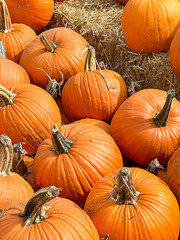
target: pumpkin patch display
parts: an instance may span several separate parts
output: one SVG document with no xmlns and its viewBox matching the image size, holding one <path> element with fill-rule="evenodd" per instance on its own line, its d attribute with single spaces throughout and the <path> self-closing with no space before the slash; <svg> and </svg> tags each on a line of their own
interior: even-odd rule
<svg viewBox="0 0 180 240">
<path fill-rule="evenodd" d="M 0 136 L 0 193 L 1 191 L 0 198 L 0 209 L 4 211 L 6 209 L 10 206 L 25 200 L 31 197 L 34 193 L 34 192 L 30 185 L 19 175 L 11 171 L 12 164 L 13 160 L 13 149 L 11 139 L 7 136 L 3 134 L 1 135 Z"/>
<path fill-rule="evenodd" d="M 35 193 L 29 201 L 26 200 L 11 207 L 5 212 L 1 215 L 0 220 L 0 226 L 1 230 L 0 235 L 0 239 L 7 240 L 28 240 L 32 239 L 41 240 L 48 239 L 55 240 L 59 239 L 64 240 L 80 240 L 84 239 L 89 240 L 99 240 L 99 236 L 97 231 L 91 220 L 87 214 L 78 206 L 70 200 L 58 197 L 59 193 L 59 189 L 54 186 L 49 186 L 51 187 L 43 188 Z"/>
<path fill-rule="evenodd" d="M 41 29 L 47 25 L 51 18 L 53 14 L 54 6 L 54 0 L 6 0 L 7 5 L 10 13 L 11 18 L 13 23 L 22 23 L 27 25 L 36 31 Z"/>
<path fill-rule="evenodd" d="M 151 0 L 131 0 L 126 5 L 123 11 L 122 18 L 122 25 L 123 35 L 125 40 L 127 44 L 134 52 L 139 53 L 152 53 L 165 52 L 169 50 L 171 42 L 176 31 L 180 25 L 180 4 L 179 0 L 165 0 L 161 1 Z"/>
<path fill-rule="evenodd" d="M 22 53 L 22 52 L 29 43 L 37 36 L 35 32 L 30 27 L 26 25 L 21 23 L 19 24 L 16 23 L 12 24 L 8 9 L 5 1 L 4 0 L 0 0 L 0 10 L 1 8 L 0 15 L 0 19 L 3 21 L 0 21 L 0 41 L 3 41 L 5 47 L 6 57 L 11 60 L 12 60 L 17 63 L 19 63 L 20 57 Z"/>
<path fill-rule="evenodd" d="M 159 163 L 165 167 L 173 152 L 178 148 L 180 140 L 180 102 L 174 98 L 175 94 L 175 90 L 169 90 L 167 93 L 164 91 L 156 89 L 145 89 L 139 91 L 130 97 L 119 107 L 114 116 L 111 123 L 111 133 L 122 153 L 127 157 L 142 166 L 148 166 L 148 165 L 152 159 L 158 158 Z"/>
<path fill-rule="evenodd" d="M 20 84 L 14 86 L 9 90 L 1 85 L 0 88 L 0 98 L 2 102 L 0 109 L 0 134 L 4 133 L 9 136 L 14 144 L 20 142 L 24 142 L 24 149 L 30 154 L 35 154 L 38 147 L 41 142 L 49 136 L 50 132 L 50 127 L 54 124 L 61 121 L 60 111 L 56 103 L 52 97 L 46 91 L 42 89 L 37 86 L 30 84 Z"/>
<path fill-rule="evenodd" d="M 67 81 L 62 90 L 62 101 L 64 109 L 66 113 L 73 121 L 82 119 L 83 118 L 93 118 L 99 120 L 110 121 L 118 107 L 124 102 L 127 97 L 127 88 L 124 79 L 117 73 L 113 71 L 109 70 L 96 70 L 95 52 L 93 48 L 88 45 L 88 51 L 85 68 L 85 73 L 79 73 L 74 76 Z M 71 98 L 68 97 L 71 96 Z"/>
<path fill-rule="evenodd" d="M 170 50 L 170 56 L 169 54 L 170 58 L 170 61 L 171 67 L 174 73 L 179 77 L 180 77 L 180 27 L 175 34 L 171 43 Z"/>
<path fill-rule="evenodd" d="M 65 82 L 72 76 L 79 72 L 84 71 L 84 68 L 86 56 L 86 52 L 82 53 L 86 47 L 88 43 L 81 35 L 74 31 L 70 29 L 63 27 L 59 27 L 48 30 L 44 32 L 38 36 L 27 46 L 22 55 L 20 61 L 20 65 L 25 68 L 30 77 L 32 83 L 41 87 L 45 89 L 48 83 L 49 79 L 48 74 L 52 79 L 56 79 L 58 83 L 62 81 L 62 74 Z"/>
<path fill-rule="evenodd" d="M 38 188 L 54 185 L 61 189 L 62 189 L 61 196 L 70 199 L 79 205 L 83 205 L 88 194 L 93 185 L 101 178 L 115 169 L 122 167 L 122 157 L 120 152 L 112 137 L 103 130 L 95 126 L 91 126 L 90 124 L 77 123 L 58 127 L 56 124 L 51 129 L 51 138 L 48 138 L 41 143 L 34 159 L 33 169 L 36 182 Z"/>
<path fill-rule="evenodd" d="M 179 233 L 179 206 L 175 197 L 167 185 L 159 178 L 150 173 L 145 170 L 138 168 L 130 168 L 124 167 L 119 170 L 114 171 L 98 181 L 91 190 L 86 200 L 84 209 L 89 215 L 97 229 L 101 238 L 107 233 L 109 236 L 109 240 L 128 240 L 132 239 L 137 240 L 143 240 L 147 239 L 152 240 L 177 240 Z"/>
</svg>

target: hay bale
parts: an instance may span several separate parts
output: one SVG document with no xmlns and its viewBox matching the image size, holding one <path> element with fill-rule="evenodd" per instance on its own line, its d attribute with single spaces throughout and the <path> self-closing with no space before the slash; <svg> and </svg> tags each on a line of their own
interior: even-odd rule
<svg viewBox="0 0 180 240">
<path fill-rule="evenodd" d="M 154 55 L 142 54 L 137 54 L 131 51 L 126 44 L 123 37 L 121 23 L 121 19 L 124 6 L 121 5 L 114 0 L 67 0 L 63 3 L 57 2 L 55 5 L 54 15 L 46 29 L 59 26 L 64 26 L 72 29 L 81 34 L 95 49 L 98 62 L 103 63 L 105 68 L 113 70 L 119 73 L 125 80 L 128 87 L 129 95 L 130 95 L 139 90 L 145 88 L 158 88 L 166 91 L 172 88 L 176 89 L 176 96 L 180 101 L 180 84 L 178 84 L 179 79 L 174 75 L 171 69 L 169 59 L 169 53 L 153 54 Z"/>
</svg>

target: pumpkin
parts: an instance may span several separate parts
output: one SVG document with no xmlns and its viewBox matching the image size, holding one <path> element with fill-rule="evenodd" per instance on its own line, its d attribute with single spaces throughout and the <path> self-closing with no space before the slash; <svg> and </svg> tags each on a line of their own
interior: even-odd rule
<svg viewBox="0 0 180 240">
<path fill-rule="evenodd" d="M 32 83 L 41 87 L 45 89 L 47 84 L 48 84 L 49 78 L 47 74 L 53 79 L 56 79 L 59 83 L 62 79 L 62 74 L 64 77 L 64 81 L 66 81 L 72 76 L 79 72 L 84 71 L 84 66 L 85 62 L 86 52 L 83 52 L 87 45 L 87 41 L 78 33 L 70 29 L 62 27 L 59 27 L 48 30 L 44 32 L 38 36 L 27 46 L 22 55 L 20 61 L 20 65 L 25 68 L 30 77 Z"/>
<path fill-rule="evenodd" d="M 175 197 L 169 188 L 162 180 L 145 170 L 138 168 L 130 168 L 124 167 L 119 170 L 114 171 L 98 181 L 91 190 L 87 198 L 84 208 L 89 215 L 97 229 L 101 238 L 107 233 L 109 234 L 109 240 L 128 240 L 132 239 L 137 240 L 143 240 L 147 239 L 152 240 L 172 239 L 173 240 L 178 239 L 179 231 L 179 207 Z"/>
<path fill-rule="evenodd" d="M 1 215 L 0 222 L 0 239 L 7 240 L 7 239 L 20 240 L 25 240 L 34 239 L 38 240 L 47 239 L 55 240 L 59 239 L 64 240 L 80 240 L 84 239 L 89 240 L 99 240 L 99 237 L 97 231 L 92 222 L 88 216 L 83 210 L 70 200 L 58 197 L 59 189 L 51 185 L 50 187 L 42 189 L 35 193 L 29 201 L 26 200 L 11 207 L 5 212 Z"/>
<path fill-rule="evenodd" d="M 53 14 L 54 6 L 54 1 L 52 0 L 6 0 L 6 1 L 13 23 L 21 23 L 25 24 L 29 26 L 36 31 L 41 29 L 47 25 L 51 18 Z"/>
<path fill-rule="evenodd" d="M 82 119 L 74 122 L 75 123 L 81 123 L 90 124 L 98 127 L 102 129 L 109 134 L 111 134 L 111 126 L 107 123 L 103 121 L 95 119 L 89 118 L 84 118 L 86 119 Z"/>
<path fill-rule="evenodd" d="M 37 189 L 35 180 L 33 172 L 33 163 L 34 159 L 33 156 L 26 155 L 27 153 L 22 147 L 22 143 L 18 143 L 13 145 L 13 163 L 12 167 L 13 171 L 17 173 L 21 176 L 30 184 L 34 191 L 38 190 Z"/>
<path fill-rule="evenodd" d="M 180 140 L 180 102 L 174 98 L 175 94 L 175 90 L 169 90 L 167 93 L 164 91 L 156 89 L 144 89 L 134 94 L 125 101 L 116 112 L 111 123 L 111 134 L 115 140 L 121 151 L 125 156 L 142 166 L 148 166 L 151 160 L 157 158 L 161 165 L 166 166 L 169 159 L 173 152 L 178 148 Z"/>
<path fill-rule="evenodd" d="M 1 68 L 0 75 L 0 84 L 6 87 L 7 88 L 11 87 L 15 84 L 28 84 L 31 82 L 27 73 L 22 67 L 11 60 L 7 59 L 6 60 L 6 56 L 3 42 L 0 41 L 0 70 Z"/>
<path fill-rule="evenodd" d="M 166 182 L 167 174 L 167 169 L 162 166 L 158 161 L 158 159 L 153 159 L 155 160 L 152 160 L 149 164 L 148 168 L 146 170 L 150 172 L 151 173 L 152 173 L 160 178 L 165 182 Z"/>
<path fill-rule="evenodd" d="M 23 24 L 15 24 L 17 23 L 12 24 L 8 9 L 5 1 L 4 0 L 0 0 L 0 9 L 1 9 L 0 13 L 0 17 L 2 20 L 0 23 L 0 41 L 3 41 L 5 47 L 6 57 L 11 60 L 12 60 L 17 63 L 19 63 L 20 57 L 22 53 L 22 52 L 28 44 L 30 42 L 36 37 L 36 33 L 29 27 Z M 23 16 L 24 18 L 24 13 Z"/>
<path fill-rule="evenodd" d="M 179 77 L 180 77 L 180 63 L 179 65 L 180 59 L 180 27 L 175 34 L 171 43 L 169 54 L 171 55 L 169 55 L 170 57 L 170 61 L 171 67 L 174 73 Z"/>
<path fill-rule="evenodd" d="M 56 101 L 58 106 L 60 110 L 61 116 L 61 121 L 62 125 L 67 124 L 73 123 L 72 122 L 72 121 L 67 115 L 65 112 L 62 102 L 62 101 L 61 97 L 58 97 Z"/>
<path fill-rule="evenodd" d="M 20 85 L 16 85 L 11 88 L 10 87 L 10 91 L 1 85 L 0 88 L 0 98 L 3 102 L 0 108 L 0 134 L 4 133 L 9 136 L 14 144 L 18 142 L 25 142 L 24 149 L 30 154 L 35 154 L 38 147 L 41 142 L 49 136 L 50 131 L 50 127 L 61 120 L 59 109 L 56 103 L 52 97 L 44 90 L 35 85 L 29 84 L 22 84 Z"/>
<path fill-rule="evenodd" d="M 48 138 L 41 143 L 34 159 L 33 169 L 36 182 L 38 188 L 46 187 L 52 184 L 62 189 L 61 196 L 70 199 L 79 205 L 83 205 L 88 194 L 93 185 L 101 178 L 113 170 L 122 166 L 122 157 L 120 152 L 112 137 L 103 130 L 95 126 L 92 126 L 88 124 L 76 123 L 58 127 L 56 124 L 51 129 L 51 138 Z"/>
<path fill-rule="evenodd" d="M 180 4 L 179 0 L 165 0 L 161 1 L 147 0 L 133 0 L 128 2 L 124 8 L 122 16 L 122 25 L 123 35 L 125 40 L 127 44 L 134 52 L 139 53 L 152 53 L 165 52 L 169 50 L 171 42 L 176 31 L 180 25 Z"/>
<path fill-rule="evenodd" d="M 13 151 L 11 139 L 7 136 L 3 134 L 1 135 L 0 136 L 0 193 L 1 191 L 0 198 L 0 209 L 4 211 L 6 209 L 12 205 L 20 202 L 25 200 L 29 198 L 33 195 L 34 192 L 30 185 L 19 175 L 10 171 L 12 166 L 13 158 Z"/>
<path fill-rule="evenodd" d="M 180 206 L 180 192 L 179 188 L 180 182 L 180 167 L 179 169 L 180 161 L 180 146 L 173 154 L 170 159 L 168 163 L 167 172 L 167 183 L 172 191 L 176 197 L 178 201 L 178 202 Z"/>
<path fill-rule="evenodd" d="M 66 113 L 73 121 L 82 119 L 83 118 L 93 118 L 99 120 L 110 121 L 118 108 L 127 97 L 127 88 L 125 82 L 121 76 L 117 73 L 113 71 L 109 70 L 96 70 L 95 52 L 93 48 L 88 45 L 88 51 L 85 68 L 85 73 L 79 73 L 74 76 L 67 81 L 64 86 L 62 90 L 62 102 Z"/>
</svg>

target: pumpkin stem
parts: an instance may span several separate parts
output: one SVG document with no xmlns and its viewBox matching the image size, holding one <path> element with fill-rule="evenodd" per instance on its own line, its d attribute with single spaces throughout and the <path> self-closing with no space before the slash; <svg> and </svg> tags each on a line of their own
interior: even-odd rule
<svg viewBox="0 0 180 240">
<path fill-rule="evenodd" d="M 58 45 L 53 42 L 52 42 L 49 40 L 48 40 L 46 36 L 42 34 L 40 37 L 40 41 L 42 42 L 46 49 L 46 51 L 51 52 L 53 53 L 56 48 L 58 48 Z"/>
<path fill-rule="evenodd" d="M 109 86 L 100 67 L 96 59 L 95 54 L 95 50 L 92 46 L 91 47 L 88 43 L 87 48 L 88 51 L 85 64 L 85 72 L 91 71 L 95 71 L 96 69 L 96 65 L 97 65 L 101 74 L 106 85 L 108 90 L 110 90 Z"/>
<path fill-rule="evenodd" d="M 153 175 L 157 175 L 158 169 L 160 169 L 165 170 L 165 169 L 159 162 L 157 158 L 153 160 L 149 163 L 149 165 L 146 170 L 149 171 L 149 172 L 155 174 Z"/>
<path fill-rule="evenodd" d="M 13 101 L 14 97 L 18 94 L 15 94 L 11 91 L 4 87 L 5 86 L 0 85 L 0 98 L 2 101 L 2 105 L 1 103 L 2 108 L 4 106 L 13 104 Z"/>
<path fill-rule="evenodd" d="M 157 127 L 163 127 L 167 125 L 168 118 L 172 103 L 173 99 L 175 96 L 175 90 L 173 89 L 168 91 L 167 90 L 167 95 L 165 103 L 161 111 L 156 113 L 154 117 L 153 116 L 153 120 Z"/>
<path fill-rule="evenodd" d="M 71 141 L 69 140 L 64 136 L 63 136 L 58 127 L 56 124 L 54 124 L 51 129 L 52 137 L 52 141 L 55 151 L 55 152 L 57 156 L 63 153 L 64 153 L 68 154 L 72 144 L 74 143 L 74 140 Z"/>
<path fill-rule="evenodd" d="M 99 240 L 108 240 L 109 238 L 109 234 L 107 234 L 102 238 Z"/>
<path fill-rule="evenodd" d="M 46 214 L 50 207 L 46 205 L 47 206 L 43 206 L 44 204 L 58 196 L 60 191 L 59 190 L 58 188 L 54 186 L 50 186 L 50 187 L 43 188 L 36 192 L 30 199 L 27 203 L 23 212 L 22 210 L 18 215 L 19 217 L 23 217 L 24 218 L 23 220 L 24 226 L 29 226 L 33 224 L 37 224 L 41 222 L 43 220 L 48 218 L 48 216 Z"/>
<path fill-rule="evenodd" d="M 115 201 L 118 205 L 125 204 L 130 204 L 135 205 L 138 200 L 138 196 L 139 197 L 141 193 L 136 190 L 133 184 L 132 179 L 132 174 L 129 168 L 127 167 L 122 167 L 118 174 L 114 177 L 113 181 L 114 187 L 110 194 L 110 199 L 111 201 Z"/>
<path fill-rule="evenodd" d="M 12 169 L 13 155 L 13 150 L 12 143 L 10 138 L 4 134 L 0 135 L 0 174 L 4 177 L 8 175 L 12 175 L 10 173 L 11 167 Z"/>
<path fill-rule="evenodd" d="M 0 42 L 0 56 L 6 58 L 6 56 L 4 44 L 1 40 Z"/>
<path fill-rule="evenodd" d="M 13 171 L 17 173 L 24 178 L 29 174 L 29 172 L 25 163 L 23 159 L 25 155 L 26 154 L 27 154 L 26 150 L 25 150 L 22 148 L 22 144 L 25 144 L 21 142 L 20 143 L 14 144 L 13 147 Z"/>
<path fill-rule="evenodd" d="M 0 25 L 0 32 L 7 33 L 7 32 L 11 32 L 12 30 L 12 24 L 8 8 L 5 1 L 4 0 L 0 0 L 0 20 L 1 18 Z"/>
</svg>

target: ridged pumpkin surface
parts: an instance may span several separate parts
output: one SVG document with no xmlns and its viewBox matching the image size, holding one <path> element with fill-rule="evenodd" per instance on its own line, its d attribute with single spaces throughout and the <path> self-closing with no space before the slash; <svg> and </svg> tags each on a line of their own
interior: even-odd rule
<svg viewBox="0 0 180 240">
<path fill-rule="evenodd" d="M 23 218 L 18 216 L 19 212 L 24 210 L 25 205 L 27 201 L 17 204 L 8 209 L 5 213 L 0 219 L 0 229 L 1 227 L 0 235 L 0 239 L 5 240 L 53 240 L 99 240 L 99 237 L 97 231 L 88 215 L 79 207 L 74 203 L 67 199 L 57 197 L 46 204 L 51 207 L 50 208 L 47 213 L 48 218 L 42 221 L 38 224 L 32 224 L 31 226 L 25 227 L 23 225 Z"/>
<path fill-rule="evenodd" d="M 74 142 L 69 150 L 69 153 L 62 153 L 57 156 L 55 152 L 51 150 L 54 149 L 51 137 L 42 142 L 37 151 L 34 161 L 33 169 L 36 182 L 38 188 L 53 185 L 62 189 L 61 196 L 72 200 L 80 205 L 84 203 L 89 192 L 93 185 L 101 178 L 115 169 L 122 167 L 122 157 L 120 152 L 112 137 L 104 131 L 97 127 L 87 124 L 78 123 L 74 124 L 70 124 L 65 126 L 60 126 L 59 128 L 62 134 L 69 140 L 74 140 Z"/>
<path fill-rule="evenodd" d="M 124 38 L 127 44 L 134 52 L 141 53 L 164 52 L 169 50 L 172 39 L 176 31 L 180 25 L 180 4 L 179 0 L 142 0 L 130 0 L 126 5 L 123 11 L 122 20 L 122 27 Z"/>
<path fill-rule="evenodd" d="M 180 77 L 180 28 L 179 28 L 176 33 L 171 43 L 170 50 L 170 61 L 171 67 L 174 73 L 179 77 Z"/>
<path fill-rule="evenodd" d="M 30 184 L 34 191 L 38 190 L 37 189 L 35 180 L 33 170 L 33 164 L 34 158 L 28 156 L 24 156 L 24 157 L 23 159 L 26 165 L 29 172 L 29 173 L 25 178 L 26 181 Z"/>
<path fill-rule="evenodd" d="M 11 18 L 13 23 L 21 23 L 25 24 L 29 26 L 33 29 L 35 30 L 39 30 L 46 26 L 50 20 L 53 14 L 54 5 L 54 1 L 52 0 L 6 0 L 7 5 L 10 13 Z"/>
<path fill-rule="evenodd" d="M 116 112 L 112 120 L 111 125 L 111 133 L 122 153 L 130 159 L 143 166 L 148 166 L 151 160 L 157 158 L 161 165 L 165 166 L 170 157 L 174 151 L 178 148 L 180 140 L 180 102 L 174 98 L 172 104 L 168 118 L 167 126 L 159 127 L 156 126 L 153 120 L 153 118 L 157 112 L 161 111 L 164 105 L 166 98 L 166 92 L 161 90 L 153 89 L 145 89 L 136 93 L 125 101 Z"/>
<path fill-rule="evenodd" d="M 89 214 L 99 233 L 100 237 L 103 237 L 107 232 L 109 235 L 109 240 L 143 240 L 147 239 L 152 240 L 177 240 L 179 232 L 179 207 L 175 197 L 168 187 L 168 186 L 163 183 L 162 180 L 150 173 L 142 169 L 136 168 L 131 168 L 133 182 L 135 189 L 141 193 L 138 200 L 135 205 L 124 205 L 126 204 L 119 205 L 115 202 L 113 202 L 108 199 L 108 194 L 113 190 L 113 179 L 118 173 L 117 169 L 97 182 L 92 189 L 85 203 L 85 209 Z"/>
</svg>

